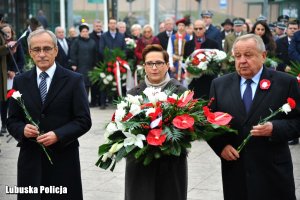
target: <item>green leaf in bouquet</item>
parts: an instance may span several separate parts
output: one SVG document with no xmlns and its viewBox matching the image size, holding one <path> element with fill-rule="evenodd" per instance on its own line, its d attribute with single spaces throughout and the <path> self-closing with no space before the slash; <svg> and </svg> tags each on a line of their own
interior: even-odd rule
<svg viewBox="0 0 300 200">
<path fill-rule="evenodd" d="M 155 152 L 154 154 L 154 158 L 157 159 L 161 158 L 161 153 L 159 152 Z"/>
<path fill-rule="evenodd" d="M 300 63 L 296 61 L 294 62 L 295 61 L 291 61 L 291 66 L 290 64 L 291 70 L 287 73 L 289 73 L 297 77 L 300 73 Z"/>
<path fill-rule="evenodd" d="M 147 154 L 145 153 L 149 150 L 149 146 L 147 146 L 143 147 L 143 148 L 138 150 L 135 154 L 136 155 L 134 155 L 136 159 L 139 159 L 142 155 Z"/>
<path fill-rule="evenodd" d="M 113 163 L 112 168 L 111 166 L 110 170 L 112 173 L 116 165 L 117 161 L 115 160 Z"/>
<path fill-rule="evenodd" d="M 118 152 L 115 159 L 117 163 L 119 161 L 127 155 L 127 153 L 125 147 L 122 147 Z"/>
<path fill-rule="evenodd" d="M 179 143 L 175 142 L 174 142 L 171 148 L 171 155 L 178 156 L 180 156 L 181 152 L 181 147 Z"/>
<path fill-rule="evenodd" d="M 151 154 L 147 154 L 143 162 L 143 163 L 145 166 L 149 165 L 152 161 L 154 157 L 152 153 Z"/>
<path fill-rule="evenodd" d="M 163 130 L 164 130 L 164 131 L 167 135 L 167 140 L 169 140 L 173 142 L 181 141 L 179 140 L 184 137 L 184 132 L 180 131 L 179 129 L 168 126 L 165 126 Z"/>
<path fill-rule="evenodd" d="M 96 164 L 96 166 L 106 170 L 107 169 L 108 169 L 112 162 L 112 159 L 111 158 L 107 158 L 105 162 L 103 161 L 102 160 L 103 154 L 99 159 Z"/>
<path fill-rule="evenodd" d="M 127 154 L 131 152 L 132 150 L 136 148 L 136 146 L 134 145 L 128 145 L 130 146 L 126 146 L 125 149 L 127 153 Z"/>
<path fill-rule="evenodd" d="M 125 138 L 126 138 L 124 134 L 123 135 L 122 131 L 118 130 L 119 131 L 116 131 L 108 137 L 109 140 L 117 142 L 124 139 Z"/>
<path fill-rule="evenodd" d="M 104 154 L 104 153 L 108 152 L 111 147 L 113 143 L 106 143 L 108 144 L 104 144 L 100 146 L 99 145 L 98 154 L 100 156 Z"/>
</svg>

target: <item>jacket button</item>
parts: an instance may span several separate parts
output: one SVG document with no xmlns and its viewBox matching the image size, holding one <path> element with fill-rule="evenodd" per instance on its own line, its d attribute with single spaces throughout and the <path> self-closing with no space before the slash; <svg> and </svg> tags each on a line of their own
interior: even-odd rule
<svg viewBox="0 0 300 200">
<path fill-rule="evenodd" d="M 45 118 L 45 114 L 41 114 L 41 118 Z"/>
</svg>

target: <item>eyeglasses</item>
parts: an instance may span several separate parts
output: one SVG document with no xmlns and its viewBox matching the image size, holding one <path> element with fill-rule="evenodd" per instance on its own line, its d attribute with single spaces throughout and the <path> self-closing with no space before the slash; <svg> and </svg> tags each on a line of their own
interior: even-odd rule
<svg viewBox="0 0 300 200">
<path fill-rule="evenodd" d="M 41 53 L 42 51 L 46 54 L 47 54 L 51 53 L 54 48 L 54 47 L 47 46 L 42 48 L 38 47 L 31 49 L 29 50 L 35 55 L 37 55 Z"/>
<path fill-rule="evenodd" d="M 154 68 L 152 67 L 156 66 L 156 68 L 160 68 L 164 66 L 165 64 L 165 62 L 158 61 L 156 62 L 146 62 L 145 61 L 144 66 L 151 68 L 149 67 Z"/>
<path fill-rule="evenodd" d="M 200 31 L 204 29 L 201 27 L 199 28 L 194 28 L 195 31 L 201 30 Z"/>
</svg>

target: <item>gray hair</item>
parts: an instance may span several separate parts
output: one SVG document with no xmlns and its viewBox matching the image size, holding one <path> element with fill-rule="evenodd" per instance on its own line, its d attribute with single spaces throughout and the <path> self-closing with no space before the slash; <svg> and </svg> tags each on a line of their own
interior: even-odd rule
<svg viewBox="0 0 300 200">
<path fill-rule="evenodd" d="M 142 31 L 142 28 L 140 24 L 133 24 L 131 27 L 131 31 L 135 30 L 136 29 L 140 29 L 138 30 Z"/>
<path fill-rule="evenodd" d="M 47 34 L 51 36 L 49 37 L 51 37 L 55 48 L 57 48 L 57 39 L 54 33 L 48 30 L 40 29 L 38 29 L 30 33 L 27 39 L 28 46 L 30 49 L 31 45 L 30 43 L 32 38 L 39 35 L 46 33 Z"/>
<path fill-rule="evenodd" d="M 151 25 L 150 24 L 146 24 L 146 26 L 145 24 L 142 31 L 144 34 L 145 29 L 149 28 L 153 34 L 153 29 Z"/>
<path fill-rule="evenodd" d="M 255 34 L 245 34 L 247 35 L 243 35 L 237 38 L 233 44 L 232 50 L 232 54 L 233 53 L 237 42 L 242 41 L 251 40 L 251 39 L 255 41 L 256 43 L 256 49 L 261 52 L 265 52 L 266 50 L 265 45 L 261 37 Z"/>
</svg>

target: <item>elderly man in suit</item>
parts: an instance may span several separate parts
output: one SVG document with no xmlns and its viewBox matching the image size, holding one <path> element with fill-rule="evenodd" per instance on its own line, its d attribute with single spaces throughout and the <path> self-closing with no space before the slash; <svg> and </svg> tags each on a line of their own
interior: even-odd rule
<svg viewBox="0 0 300 200">
<path fill-rule="evenodd" d="M 186 59 L 189 56 L 195 51 L 193 50 L 202 49 L 219 49 L 219 46 L 217 42 L 211 39 L 207 38 L 205 34 L 206 30 L 205 28 L 206 26 L 204 21 L 200 20 L 195 20 L 194 25 L 194 35 L 192 40 L 186 42 L 185 46 L 184 47 L 184 53 L 183 57 Z M 211 75 L 205 74 L 200 77 L 192 79 L 188 86 L 189 89 L 194 90 L 195 94 L 194 98 L 201 98 L 208 99 L 210 87 L 210 85 L 212 81 L 216 76 L 217 75 Z M 189 82 L 188 78 L 189 79 L 191 79 L 190 73 L 186 73 L 187 82 Z"/>
<path fill-rule="evenodd" d="M 262 65 L 266 58 L 266 51 L 265 46 L 262 40 L 259 36 L 252 34 L 247 34 L 236 39 L 233 48 L 233 54 L 235 58 L 235 62 L 236 72 L 219 77 L 212 82 L 210 97 L 215 97 L 211 107 L 212 110 L 226 112 L 233 116 L 231 128 L 238 130 L 238 134 L 226 134 L 212 139 L 209 143 L 212 148 L 221 159 L 222 167 L 223 191 L 225 200 L 264 200 L 268 199 L 277 200 L 296 200 L 292 160 L 288 144 L 289 140 L 299 137 L 300 127 L 300 96 L 298 84 L 296 78 L 287 74 L 268 69 Z M 280 113 L 270 120 L 262 124 L 258 124 L 260 120 L 270 115 L 270 109 L 274 111 L 277 110 L 284 105 L 289 97 L 296 101 L 296 108 L 287 114 Z M 249 141 L 239 154 L 237 148 L 249 134 L 252 135 Z"/>
<path fill-rule="evenodd" d="M 70 65 L 70 42 L 65 36 L 65 31 L 63 27 L 58 26 L 58 27 L 55 28 L 55 34 L 58 40 L 57 47 L 58 45 L 58 53 L 55 59 L 56 62 L 62 66 L 68 69 L 71 69 Z"/>
<path fill-rule="evenodd" d="M 7 126 L 9 132 L 18 142 L 18 147 L 20 147 L 20 152 L 18 160 L 18 170 L 17 183 L 18 187 L 38 187 L 37 193 L 25 194 L 18 194 L 18 200 L 32 200 L 41 199 L 45 200 L 62 199 L 83 200 L 79 155 L 79 145 L 78 138 L 89 130 L 91 126 L 91 120 L 87 96 L 82 75 L 66 69 L 55 63 L 55 58 L 58 52 L 57 41 L 55 36 L 51 31 L 45 30 L 36 30 L 29 35 L 28 40 L 29 53 L 36 66 L 30 70 L 14 78 L 13 88 L 21 93 L 24 104 L 33 120 L 38 123 L 38 127 L 32 125 L 30 121 L 26 119 L 22 109 L 15 100 L 10 100 L 9 114 Z M 41 146 L 45 147 L 53 163 L 51 164 Z M 42 188 L 57 189 L 49 193 L 45 193 Z"/>
</svg>

